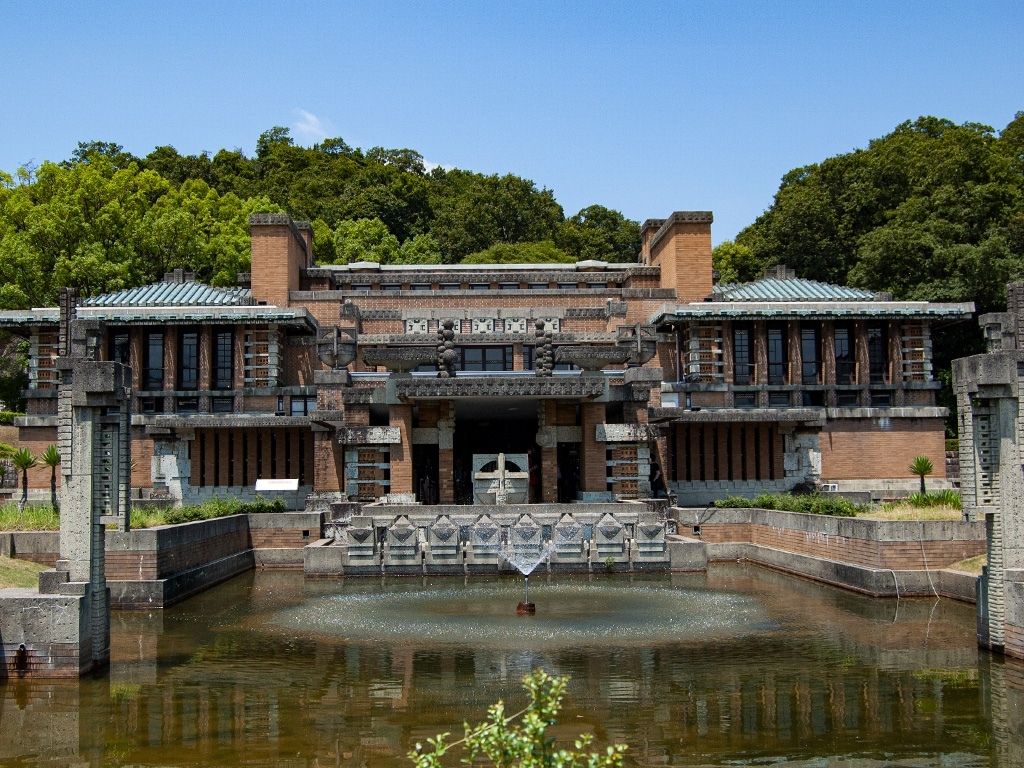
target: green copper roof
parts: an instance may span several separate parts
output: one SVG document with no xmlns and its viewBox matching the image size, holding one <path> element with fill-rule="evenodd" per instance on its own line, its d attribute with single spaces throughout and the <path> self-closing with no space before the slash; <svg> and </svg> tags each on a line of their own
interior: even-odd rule
<svg viewBox="0 0 1024 768">
<path fill-rule="evenodd" d="M 88 298 L 82 302 L 83 306 L 102 307 L 125 306 L 134 307 L 153 306 L 243 306 L 252 304 L 251 291 L 246 288 L 218 288 L 190 281 L 184 282 L 162 282 Z"/>
<path fill-rule="evenodd" d="M 763 278 L 752 282 L 736 284 L 721 284 L 713 288 L 712 301 L 869 301 L 875 299 L 874 292 L 799 278 Z"/>
</svg>

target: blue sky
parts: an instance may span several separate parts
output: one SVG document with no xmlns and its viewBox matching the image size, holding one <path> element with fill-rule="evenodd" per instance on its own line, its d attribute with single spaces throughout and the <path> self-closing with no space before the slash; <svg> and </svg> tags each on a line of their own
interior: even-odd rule
<svg viewBox="0 0 1024 768">
<path fill-rule="evenodd" d="M 904 120 L 928 114 L 1004 127 L 1024 105 L 1024 3 L 855 2 L 566 3 L 562 2 L 360 3 L 11 2 L 0 0 L 2 111 L 0 115 L 0 168 L 10 172 L 23 163 L 65 159 L 79 140 L 111 140 L 140 155 L 164 143 L 190 153 L 227 147 L 252 152 L 258 133 L 274 125 L 289 126 L 299 144 L 339 135 L 354 146 L 414 147 L 430 162 L 490 173 L 514 172 L 554 190 L 568 215 L 596 201 L 640 220 L 686 208 L 715 211 L 715 241 L 730 238 L 769 205 L 783 172 L 866 144 Z"/>
</svg>

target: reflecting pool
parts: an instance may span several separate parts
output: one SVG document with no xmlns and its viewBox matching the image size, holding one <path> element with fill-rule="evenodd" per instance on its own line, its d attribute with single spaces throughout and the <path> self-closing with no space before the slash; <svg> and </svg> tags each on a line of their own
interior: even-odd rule
<svg viewBox="0 0 1024 768">
<path fill-rule="evenodd" d="M 523 582 L 515 578 L 360 578 L 306 582 L 300 573 L 260 572 L 243 575 L 167 611 L 116 613 L 112 629 L 112 662 L 109 677 L 67 682 L 10 681 L 0 687 L 0 763 L 7 765 L 168 765 L 404 766 L 411 745 L 441 731 L 460 731 L 463 720 L 481 720 L 487 705 L 502 697 L 515 709 L 524 701 L 519 679 L 535 666 L 572 677 L 557 736 L 565 740 L 583 730 L 595 733 L 599 743 L 626 742 L 629 764 L 640 766 L 879 766 L 1024 766 L 1024 665 L 995 660 L 975 648 L 973 606 L 946 600 L 875 600 L 752 566 L 714 565 L 705 575 L 533 575 L 530 585 L 536 616 L 515 616 Z"/>
</svg>

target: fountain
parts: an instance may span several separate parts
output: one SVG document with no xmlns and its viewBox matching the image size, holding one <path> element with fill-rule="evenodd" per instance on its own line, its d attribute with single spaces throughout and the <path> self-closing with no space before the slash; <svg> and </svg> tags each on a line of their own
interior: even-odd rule
<svg viewBox="0 0 1024 768">
<path fill-rule="evenodd" d="M 529 601 L 528 585 L 530 575 L 540 563 L 548 559 L 557 547 L 552 541 L 541 544 L 528 542 L 522 543 L 508 542 L 501 550 L 500 557 L 511 565 L 524 576 L 524 599 L 518 603 L 516 610 L 517 615 L 533 615 L 536 611 L 536 605 Z"/>
</svg>

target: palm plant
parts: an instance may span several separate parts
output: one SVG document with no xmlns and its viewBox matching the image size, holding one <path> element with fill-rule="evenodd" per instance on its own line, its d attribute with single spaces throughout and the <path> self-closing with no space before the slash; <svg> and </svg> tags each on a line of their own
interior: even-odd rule
<svg viewBox="0 0 1024 768">
<path fill-rule="evenodd" d="M 28 485 L 27 471 L 37 465 L 37 459 L 27 448 L 21 448 L 14 452 L 11 458 L 12 463 L 17 471 L 21 471 L 22 483 L 22 494 L 19 503 L 19 512 L 24 510 L 27 503 Z"/>
<path fill-rule="evenodd" d="M 51 469 L 50 485 L 51 499 L 51 505 L 55 512 L 59 512 L 59 506 L 57 497 L 56 480 L 56 468 L 61 462 L 61 455 L 55 445 L 49 445 L 40 457 L 41 461 Z"/>
<path fill-rule="evenodd" d="M 934 468 L 931 460 L 926 455 L 920 455 L 915 457 L 908 468 L 911 473 L 919 477 L 920 481 L 920 493 L 925 495 L 926 491 L 925 476 L 932 474 Z"/>
</svg>

